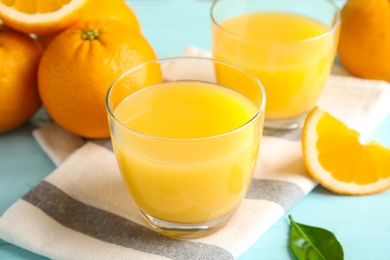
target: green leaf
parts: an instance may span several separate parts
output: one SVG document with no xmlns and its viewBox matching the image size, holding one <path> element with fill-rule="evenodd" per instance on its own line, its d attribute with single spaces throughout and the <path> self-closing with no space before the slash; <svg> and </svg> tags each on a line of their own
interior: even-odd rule
<svg viewBox="0 0 390 260">
<path fill-rule="evenodd" d="M 335 260 L 344 259 L 344 254 L 343 249 L 341 245 L 333 233 L 321 228 L 306 225 L 298 223 L 294 221 L 291 215 L 288 216 L 291 222 L 290 233 L 290 246 L 292 250 L 296 257 L 300 260 Z"/>
</svg>

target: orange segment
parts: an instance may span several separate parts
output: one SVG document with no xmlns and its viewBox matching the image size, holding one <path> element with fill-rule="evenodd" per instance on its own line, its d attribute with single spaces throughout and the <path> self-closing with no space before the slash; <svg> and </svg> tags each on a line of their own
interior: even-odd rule
<svg viewBox="0 0 390 260">
<path fill-rule="evenodd" d="M 9 7 L 10 6 L 12 6 L 15 0 L 3 0 L 3 2 L 2 0 L 3 4 Z"/>
<path fill-rule="evenodd" d="M 390 150 L 386 149 L 385 149 L 378 143 L 374 141 L 369 148 L 372 159 L 374 162 L 374 168 L 372 168 L 372 170 L 378 178 L 388 178 L 390 170 L 390 159 L 389 161 L 390 155 Z"/>
<path fill-rule="evenodd" d="M 306 119 L 302 136 L 302 146 L 305 165 L 310 174 L 322 185 L 332 191 L 340 194 L 359 195 L 375 193 L 381 191 L 390 187 L 390 150 L 373 141 L 366 144 L 359 143 L 359 133 L 349 128 L 340 121 L 318 107 L 311 111 Z"/>
<path fill-rule="evenodd" d="M 29 2 L 23 4 L 23 2 L 21 1 L 19 1 L 15 0 L 10 6 L 19 11 L 28 14 L 33 14 L 37 12 L 37 6 L 33 5 Z"/>
<path fill-rule="evenodd" d="M 22 0 L 0 0 L 0 15 L 4 21 L 4 23 L 20 31 L 27 33 L 31 33 L 44 34 L 61 30 L 76 22 L 80 18 L 82 10 L 90 0 L 32 0 L 28 1 Z"/>
</svg>

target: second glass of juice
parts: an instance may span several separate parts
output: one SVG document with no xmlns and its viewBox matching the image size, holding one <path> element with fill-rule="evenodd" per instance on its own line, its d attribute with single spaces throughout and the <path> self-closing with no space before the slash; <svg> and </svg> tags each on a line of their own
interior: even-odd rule
<svg viewBox="0 0 390 260">
<path fill-rule="evenodd" d="M 153 61 L 141 65 L 126 72 L 113 83 L 107 94 L 107 106 L 113 147 L 122 176 L 132 199 L 151 228 L 162 234 L 178 238 L 195 238 L 209 234 L 221 228 L 237 209 L 247 193 L 256 164 L 263 127 L 265 102 L 264 90 L 259 80 L 252 74 L 236 66 L 212 59 L 189 57 L 180 57 Z M 217 81 L 214 75 L 216 69 L 225 69 L 234 73 L 241 80 L 221 83 Z M 208 70 L 211 74 L 196 73 L 198 69 Z"/>
<path fill-rule="evenodd" d="M 211 12 L 213 44 L 212 49 L 215 58 L 230 62 L 250 71 L 260 79 L 264 85 L 267 95 L 267 100 L 265 120 L 265 128 L 290 129 L 298 127 L 309 110 L 313 108 L 321 95 L 334 61 L 338 39 L 341 18 L 340 9 L 330 0 L 215 0 L 212 6 Z M 218 70 L 218 76 L 221 81 L 234 81 L 236 76 L 228 71 Z"/>
</svg>

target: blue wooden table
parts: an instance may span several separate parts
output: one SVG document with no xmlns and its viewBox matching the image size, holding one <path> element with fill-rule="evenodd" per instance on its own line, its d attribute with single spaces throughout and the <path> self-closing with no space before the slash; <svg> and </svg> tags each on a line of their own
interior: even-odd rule
<svg viewBox="0 0 390 260">
<path fill-rule="evenodd" d="M 285 215 L 254 244 L 240 259 L 293 259 L 288 247 L 289 221 L 287 215 L 291 214 L 297 222 L 323 227 L 335 233 L 344 248 L 345 259 L 384 259 L 390 259 L 390 190 L 375 195 L 355 197 L 336 195 L 319 186 L 307 196 Z M 211 43 L 209 9 L 212 1 L 202 0 L 170 0 L 129 0 L 129 4 L 136 13 L 141 23 L 143 33 L 152 45 L 160 58 L 180 54 L 183 49 L 189 45 L 194 45 L 206 49 L 210 49 Z M 36 124 L 40 122 L 45 111 L 40 111 L 33 120 L 17 130 L 0 135 L 0 215 L 20 197 L 55 169 L 54 165 L 41 149 L 33 138 L 31 133 Z M 47 259 L 0 240 L 0 259 L 8 259 L 12 260 L 21 259 Z M 390 149 L 390 114 L 371 137 Z M 341 6 L 344 1 L 336 1 Z"/>
</svg>

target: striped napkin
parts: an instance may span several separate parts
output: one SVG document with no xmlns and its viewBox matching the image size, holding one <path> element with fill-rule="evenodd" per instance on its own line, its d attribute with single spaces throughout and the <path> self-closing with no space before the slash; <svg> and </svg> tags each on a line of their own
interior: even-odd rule
<svg viewBox="0 0 390 260">
<path fill-rule="evenodd" d="M 109 140 L 85 140 L 66 131 L 54 123 L 36 130 L 32 133 L 43 149 L 58 167 L 40 183 L 11 206 L 0 218 L 0 238 L 28 250 L 53 259 L 236 259 L 257 241 L 264 232 L 268 229 L 296 203 L 312 190 L 317 184 L 307 173 L 302 160 L 300 136 L 301 129 L 290 131 L 274 131 L 263 137 L 258 161 L 253 180 L 247 195 L 242 204 L 225 227 L 216 233 L 206 237 L 192 240 L 174 240 L 151 231 L 140 216 L 130 198 L 122 181 Z M 387 82 L 363 80 L 347 76 L 332 75 L 329 79 L 326 89 L 318 105 L 330 111 L 349 125 L 362 133 L 366 137 L 370 135 L 390 111 L 390 86 Z M 209 52 L 193 47 L 185 50 L 184 55 L 199 56 L 209 56 Z M 174 68 L 169 68 L 174 75 L 184 68 Z"/>
</svg>

